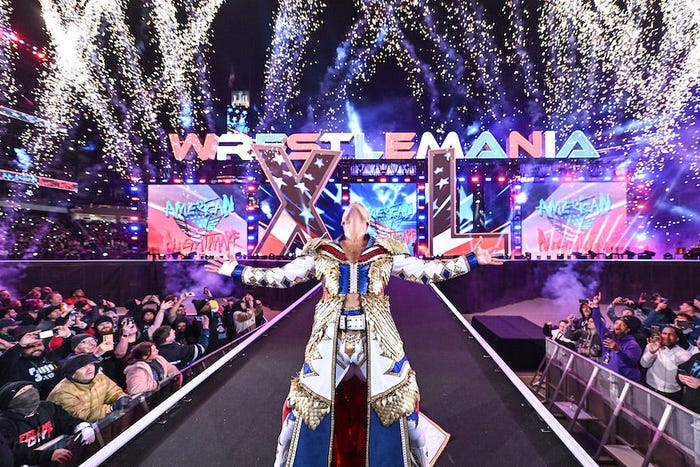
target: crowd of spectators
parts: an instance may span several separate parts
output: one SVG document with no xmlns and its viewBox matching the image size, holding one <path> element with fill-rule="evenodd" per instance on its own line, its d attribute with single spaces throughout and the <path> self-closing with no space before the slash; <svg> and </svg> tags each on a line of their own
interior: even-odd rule
<svg viewBox="0 0 700 467">
<path fill-rule="evenodd" d="M 0 290 L 0 465 L 33 465 L 70 460 L 72 455 L 69 449 L 60 448 L 41 450 L 35 449 L 63 434 L 71 434 L 84 443 L 93 442 L 95 435 L 92 423 L 102 419 L 112 412 L 128 409 L 136 397 L 156 390 L 167 381 L 182 385 L 181 370 L 208 353 L 220 348 L 265 322 L 262 303 L 247 293 L 242 299 L 216 299 L 204 288 L 203 298 L 195 298 L 192 292 L 164 296 L 152 295 L 130 300 L 118 309 L 113 302 L 103 299 L 92 300 L 78 287 L 66 297 L 48 287 L 35 287 L 22 297 L 16 299 L 6 290 Z M 188 313 L 185 303 L 190 298 L 195 314 Z"/>
<path fill-rule="evenodd" d="M 19 215 L 12 215 L 0 210 L 0 224 L 7 233 L 0 240 L 0 259 L 45 259 L 52 260 L 75 259 L 117 259 L 121 258 L 132 259 L 141 259 L 146 257 L 145 248 L 132 238 L 133 232 L 129 232 L 129 224 L 99 220 L 72 220 L 68 214 L 37 214 L 30 211 L 23 212 Z"/>
<path fill-rule="evenodd" d="M 669 300 L 658 293 L 648 296 L 642 293 L 637 300 L 620 297 L 613 299 L 607 310 L 607 319 L 601 312 L 601 293 L 590 299 L 580 299 L 579 316 L 570 315 L 555 328 L 552 322 L 544 323 L 543 330 L 545 335 L 633 381 L 643 384 L 653 391 L 700 414 L 700 294 L 692 300 L 683 301 L 675 312 L 669 305 Z"/>
</svg>

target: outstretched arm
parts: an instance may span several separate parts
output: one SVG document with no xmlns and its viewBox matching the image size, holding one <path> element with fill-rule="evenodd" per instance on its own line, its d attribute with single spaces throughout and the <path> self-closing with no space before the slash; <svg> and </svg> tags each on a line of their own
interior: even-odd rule
<svg viewBox="0 0 700 467">
<path fill-rule="evenodd" d="M 499 265 L 503 264 L 503 258 L 497 258 L 493 256 L 494 248 L 486 249 L 480 248 L 480 241 L 476 244 L 473 252 L 463 256 L 447 260 L 424 260 L 411 256 L 400 254 L 394 256 L 394 262 L 392 270 L 392 274 L 407 280 L 424 283 L 444 281 L 467 273 L 481 265 Z"/>
<path fill-rule="evenodd" d="M 273 268 L 260 268 L 240 265 L 234 260 L 223 261 L 215 259 L 209 260 L 205 267 L 207 271 L 217 273 L 226 276 L 231 277 L 236 281 L 241 282 L 247 285 L 268 287 L 275 288 L 286 288 L 291 287 L 299 283 L 311 280 L 314 276 L 314 260 L 312 256 L 308 255 L 297 258 L 284 266 Z"/>
</svg>

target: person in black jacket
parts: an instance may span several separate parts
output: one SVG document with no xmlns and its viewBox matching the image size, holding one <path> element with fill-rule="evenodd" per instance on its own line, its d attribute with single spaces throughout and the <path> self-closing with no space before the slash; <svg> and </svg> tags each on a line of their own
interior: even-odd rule
<svg viewBox="0 0 700 467">
<path fill-rule="evenodd" d="M 161 326 L 154 331 L 153 336 L 153 340 L 157 347 L 160 355 L 175 366 L 180 370 L 184 368 L 192 362 L 200 358 L 204 355 L 209 344 L 209 318 L 204 314 L 202 322 L 202 327 L 198 344 L 188 345 L 182 345 L 176 341 L 176 331 L 167 325 Z"/>
<path fill-rule="evenodd" d="M 3 413 L 0 417 L 0 435 L 6 439 L 14 456 L 15 465 L 28 465 L 47 464 L 51 462 L 64 462 L 72 458 L 71 451 L 63 448 L 42 450 L 36 450 L 43 444 L 61 435 L 77 434 L 83 444 L 93 443 L 95 439 L 95 431 L 90 424 L 72 416 L 59 406 L 51 402 L 40 400 L 38 390 L 28 381 L 19 381 L 6 384 L 0 388 L 0 409 Z"/>
<path fill-rule="evenodd" d="M 42 398 L 46 398 L 51 391 L 61 378 L 58 368 L 57 361 L 68 353 L 61 347 L 48 356 L 43 340 L 39 338 L 39 331 L 31 331 L 23 334 L 19 340 L 18 344 L 10 348 L 0 356 L 0 381 L 6 382 L 17 381 L 31 381 L 39 391 Z M 60 336 L 64 338 L 65 344 L 70 350 L 69 330 L 64 327 L 57 327 Z"/>
<path fill-rule="evenodd" d="M 227 344 L 228 338 L 224 317 L 217 301 L 212 298 L 208 300 L 193 300 L 192 302 L 197 312 L 193 325 L 195 335 L 201 337 L 200 333 L 203 328 L 203 318 L 208 318 L 209 340 L 209 344 L 206 351 L 209 353 Z"/>
</svg>

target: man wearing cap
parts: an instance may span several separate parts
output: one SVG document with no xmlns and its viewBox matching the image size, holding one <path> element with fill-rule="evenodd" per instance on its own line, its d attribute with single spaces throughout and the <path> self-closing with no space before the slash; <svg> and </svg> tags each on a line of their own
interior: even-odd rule
<svg viewBox="0 0 700 467">
<path fill-rule="evenodd" d="M 603 349 L 600 363 L 612 371 L 636 382 L 640 382 L 641 374 L 639 367 L 639 360 L 641 356 L 641 348 L 631 333 L 632 328 L 637 326 L 639 320 L 633 316 L 628 315 L 617 318 L 613 323 L 612 332 L 606 328 L 600 310 L 601 293 L 598 293 L 592 300 L 592 316 L 597 332 L 602 338 Z"/>
<path fill-rule="evenodd" d="M 82 354 L 67 358 L 61 363 L 60 370 L 63 378 L 51 392 L 47 399 L 59 405 L 70 414 L 78 418 L 91 422 L 100 420 L 113 411 L 127 408 L 131 400 L 117 384 L 104 374 L 98 372 L 99 359 L 91 354 Z"/>
<path fill-rule="evenodd" d="M 52 402 L 40 400 L 39 391 L 28 381 L 17 381 L 4 384 L 0 389 L 0 409 L 3 413 L 0 417 L 0 433 L 9 443 L 14 456 L 15 465 L 30 465 L 47 464 L 51 462 L 64 462 L 71 459 L 72 455 L 71 451 L 67 449 L 57 449 L 37 450 L 36 448 L 61 435 L 77 434 L 82 444 L 88 444 L 95 441 L 95 432 L 90 424 L 72 416 L 60 407 Z"/>
<path fill-rule="evenodd" d="M 641 367 L 647 368 L 646 379 L 646 385 L 656 392 L 680 404 L 682 400 L 682 388 L 677 381 L 677 373 L 678 365 L 690 359 L 691 354 L 677 345 L 680 332 L 676 327 L 669 325 L 663 328 L 660 334 L 647 339 L 647 344 L 640 360 Z"/>
</svg>

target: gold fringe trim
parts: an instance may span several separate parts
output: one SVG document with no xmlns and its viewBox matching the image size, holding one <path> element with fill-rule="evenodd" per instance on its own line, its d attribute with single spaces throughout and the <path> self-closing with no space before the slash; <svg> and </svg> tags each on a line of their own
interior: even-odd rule
<svg viewBox="0 0 700 467">
<path fill-rule="evenodd" d="M 290 392 L 288 398 L 290 407 L 298 413 L 301 418 L 307 425 L 310 429 L 315 430 L 325 416 L 330 413 L 331 407 L 330 402 L 319 397 L 314 393 L 306 389 L 297 376 L 291 382 Z"/>
<path fill-rule="evenodd" d="M 389 426 L 396 421 L 411 414 L 415 409 L 416 404 L 420 399 L 419 392 L 415 376 L 415 372 L 411 369 L 404 381 L 386 393 L 376 396 L 372 399 L 371 404 L 384 426 Z"/>
</svg>

